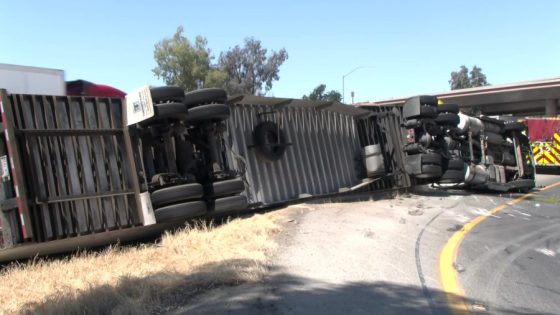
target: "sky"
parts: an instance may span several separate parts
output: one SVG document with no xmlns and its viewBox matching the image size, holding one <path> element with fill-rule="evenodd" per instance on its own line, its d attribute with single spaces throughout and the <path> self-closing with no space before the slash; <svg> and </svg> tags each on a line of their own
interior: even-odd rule
<svg viewBox="0 0 560 315">
<path fill-rule="evenodd" d="M 198 35 L 205 36 L 214 55 L 242 43 L 246 37 L 255 37 L 269 50 L 286 49 L 290 58 L 281 66 L 279 76 L 268 96 L 300 98 L 320 84 L 326 84 L 328 90 L 342 91 L 344 80 L 345 102 L 351 103 L 350 91 L 355 93 L 355 102 L 379 100 L 449 90 L 450 72 L 458 69 L 461 65 L 481 67 L 492 85 L 560 77 L 560 1 L 477 0 L 465 1 L 442 0 L 362 1 L 322 1 L 286 0 L 281 2 L 240 0 L 236 1 L 181 1 L 177 0 L 143 1 L 115 1 L 3 0 L 0 9 L 0 62 L 65 70 L 67 80 L 81 79 L 113 86 L 127 92 L 145 85 L 164 85 L 151 71 L 156 65 L 153 57 L 154 45 L 159 41 L 174 34 L 178 26 L 184 26 L 184 35 L 192 41 Z"/>
</svg>

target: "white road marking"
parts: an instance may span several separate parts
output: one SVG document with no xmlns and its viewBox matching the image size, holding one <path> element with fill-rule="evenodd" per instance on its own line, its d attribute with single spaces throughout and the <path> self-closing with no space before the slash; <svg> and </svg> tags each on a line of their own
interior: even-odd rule
<svg viewBox="0 0 560 315">
<path fill-rule="evenodd" d="M 522 215 L 527 217 L 531 217 L 531 215 L 527 213 L 522 212 L 518 210 L 515 210 L 516 212 Z"/>
<path fill-rule="evenodd" d="M 535 251 L 550 257 L 555 257 L 557 253 L 549 249 L 541 248 L 536 248 Z"/>
</svg>

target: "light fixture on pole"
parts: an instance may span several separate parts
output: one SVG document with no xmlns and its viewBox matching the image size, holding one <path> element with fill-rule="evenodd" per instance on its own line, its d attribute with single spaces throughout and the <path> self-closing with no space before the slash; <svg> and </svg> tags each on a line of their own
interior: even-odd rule
<svg viewBox="0 0 560 315">
<path fill-rule="evenodd" d="M 346 74 L 342 76 L 342 103 L 344 103 L 345 95 L 345 78 L 354 72 L 360 69 L 367 68 L 374 68 L 374 66 L 358 66 Z"/>
</svg>

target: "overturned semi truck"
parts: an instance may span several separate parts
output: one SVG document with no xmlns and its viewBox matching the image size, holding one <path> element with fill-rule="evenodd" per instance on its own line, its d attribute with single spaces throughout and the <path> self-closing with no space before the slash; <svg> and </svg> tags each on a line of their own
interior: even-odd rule
<svg viewBox="0 0 560 315">
<path fill-rule="evenodd" d="M 336 196 L 347 193 L 405 188 L 426 183 L 451 184 L 466 188 L 500 190 L 526 190 L 534 187 L 534 167 L 523 125 L 482 117 L 471 117 L 460 113 L 456 105 L 438 105 L 437 98 L 426 96 L 412 98 L 403 106 L 355 107 L 333 102 L 250 96 L 229 96 L 221 89 L 205 89 L 187 92 L 177 87 L 145 87 L 128 94 L 125 98 L 12 94 L 0 89 L 1 128 L 0 135 L 0 261 L 4 261 L 129 241 L 151 236 L 194 219 L 211 219 L 317 197 Z"/>
<path fill-rule="evenodd" d="M 526 124 L 513 121 L 505 121 L 482 115 L 475 117 L 460 113 L 458 104 L 438 104 L 438 98 L 431 96 L 419 96 L 408 99 L 403 106 L 404 127 L 407 131 L 406 144 L 403 149 L 406 153 L 406 172 L 421 182 L 443 184 L 461 188 L 500 191 L 525 191 L 535 187 L 535 166 L 530 144 L 526 132 Z"/>
</svg>

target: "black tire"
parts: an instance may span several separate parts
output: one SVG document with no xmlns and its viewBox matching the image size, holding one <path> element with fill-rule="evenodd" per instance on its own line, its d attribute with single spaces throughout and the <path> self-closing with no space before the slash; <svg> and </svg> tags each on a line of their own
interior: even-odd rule
<svg viewBox="0 0 560 315">
<path fill-rule="evenodd" d="M 277 124 L 271 121 L 264 121 L 255 127 L 253 134 L 254 145 L 260 157 L 267 161 L 276 161 L 282 158 L 286 149 L 286 140 L 283 132 L 281 128 L 279 128 Z"/>
<path fill-rule="evenodd" d="M 402 150 L 410 155 L 418 154 L 419 153 L 424 152 L 426 151 L 424 147 L 421 145 L 417 143 L 411 143 L 404 146 L 406 147 Z"/>
<path fill-rule="evenodd" d="M 502 128 L 500 125 L 488 122 L 484 121 L 486 122 L 483 122 L 484 127 L 484 131 L 487 132 L 498 134 L 502 132 Z"/>
<path fill-rule="evenodd" d="M 425 105 L 437 106 L 438 102 L 438 100 L 436 96 L 422 95 L 420 97 L 419 95 L 419 100 L 420 104 Z"/>
<path fill-rule="evenodd" d="M 405 124 L 404 122 L 404 127 L 408 129 L 415 128 L 419 127 L 419 120 L 417 119 L 409 119 L 411 120 L 406 120 Z"/>
<path fill-rule="evenodd" d="M 465 174 L 464 170 L 457 170 L 449 169 L 443 173 L 439 181 L 441 183 L 459 183 L 464 181 L 465 179 Z"/>
<path fill-rule="evenodd" d="M 516 164 L 515 158 L 514 155 L 508 152 L 504 152 L 502 156 L 502 161 L 500 162 L 504 165 L 509 166 L 515 166 Z"/>
<path fill-rule="evenodd" d="M 503 128 L 503 132 L 516 131 L 524 131 L 527 127 L 526 125 L 520 122 L 509 122 L 511 123 L 506 123 L 504 127 Z"/>
<path fill-rule="evenodd" d="M 204 202 L 200 201 L 192 201 L 190 202 L 176 204 L 157 209 L 154 211 L 157 224 L 158 223 L 162 223 L 178 221 L 190 219 L 202 216 L 206 214 L 207 210 L 207 206 Z"/>
<path fill-rule="evenodd" d="M 245 186 L 243 180 L 240 178 L 235 178 L 233 179 L 225 180 L 211 183 L 210 185 L 205 185 L 205 197 L 219 197 L 239 194 L 245 190 Z"/>
<path fill-rule="evenodd" d="M 185 103 L 188 108 L 196 107 L 196 106 L 215 103 L 225 104 L 227 101 L 227 93 L 225 90 L 217 88 L 208 88 L 204 89 L 201 89 L 188 92 L 185 95 Z"/>
<path fill-rule="evenodd" d="M 179 202 L 190 200 L 198 199 L 202 198 L 203 194 L 203 189 L 201 184 L 195 183 L 189 183 L 191 184 L 186 184 L 163 188 L 152 192 L 151 197 L 152 204 L 154 208 L 158 208 L 167 205 Z"/>
<path fill-rule="evenodd" d="M 462 159 L 454 158 L 450 160 L 449 160 L 447 164 L 447 169 L 450 170 L 464 170 L 465 163 Z"/>
<path fill-rule="evenodd" d="M 442 158 L 440 154 L 434 153 L 426 153 L 421 155 L 421 164 L 424 165 L 436 165 L 440 166 L 442 163 Z"/>
<path fill-rule="evenodd" d="M 440 125 L 452 126 L 456 126 L 458 125 L 460 120 L 459 115 L 452 113 L 441 113 L 435 118 L 435 122 Z"/>
<path fill-rule="evenodd" d="M 489 144 L 496 145 L 500 145 L 505 141 L 502 135 L 500 134 L 490 132 L 486 132 L 486 130 L 484 134 L 486 140 Z"/>
<path fill-rule="evenodd" d="M 438 113 L 437 112 L 437 107 L 433 106 L 426 105 L 422 105 L 420 108 L 420 116 L 417 118 L 433 118 L 437 117 Z"/>
<path fill-rule="evenodd" d="M 209 104 L 207 105 L 202 105 L 191 108 L 188 111 L 188 115 L 185 121 L 191 124 L 196 124 L 204 122 L 217 122 L 225 120 L 230 117 L 230 110 L 228 106 L 224 104 Z"/>
<path fill-rule="evenodd" d="M 239 211 L 247 209 L 248 205 L 247 198 L 244 196 L 239 195 L 237 196 L 232 196 L 220 198 L 213 200 L 209 202 L 209 208 L 213 213 L 220 214 L 235 211 Z"/>
<path fill-rule="evenodd" d="M 150 92 L 153 103 L 174 102 L 183 103 L 185 99 L 185 92 L 182 88 L 175 86 L 164 86 L 158 87 L 150 88 Z"/>
<path fill-rule="evenodd" d="M 146 120 L 139 122 L 139 126 L 143 127 L 154 124 L 165 123 L 169 121 L 181 121 L 187 119 L 187 111 L 186 106 L 182 103 L 162 103 L 154 105 L 154 116 Z"/>
<path fill-rule="evenodd" d="M 458 114 L 459 112 L 459 106 L 456 104 L 442 104 L 437 107 L 437 111 L 440 113 L 449 113 Z"/>
<path fill-rule="evenodd" d="M 440 165 L 422 165 L 422 173 L 418 175 L 416 175 L 416 178 L 427 179 L 432 178 L 436 178 L 441 177 L 442 173 L 442 169 Z"/>
</svg>

